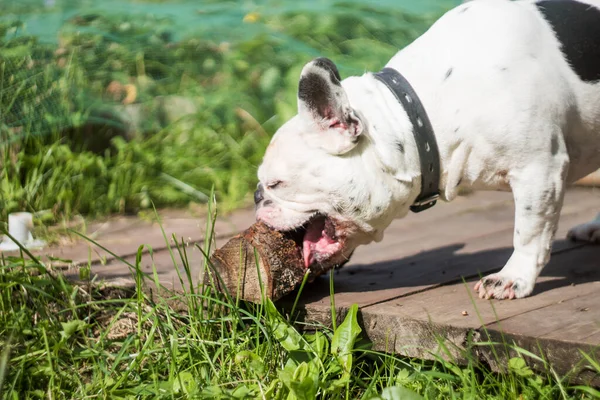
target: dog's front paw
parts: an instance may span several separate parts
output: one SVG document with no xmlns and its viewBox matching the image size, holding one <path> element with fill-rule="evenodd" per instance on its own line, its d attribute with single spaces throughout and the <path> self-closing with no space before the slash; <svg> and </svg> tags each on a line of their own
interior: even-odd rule
<svg viewBox="0 0 600 400">
<path fill-rule="evenodd" d="M 569 231 L 566 237 L 574 241 L 583 241 L 595 243 L 600 243 L 600 215 L 599 213 L 595 220 L 576 226 Z"/>
<path fill-rule="evenodd" d="M 492 274 L 485 277 L 475 284 L 474 289 L 482 299 L 509 299 L 522 298 L 527 296 L 533 291 L 533 285 L 529 284 L 523 279 L 503 275 L 501 271 L 500 273 Z"/>
</svg>

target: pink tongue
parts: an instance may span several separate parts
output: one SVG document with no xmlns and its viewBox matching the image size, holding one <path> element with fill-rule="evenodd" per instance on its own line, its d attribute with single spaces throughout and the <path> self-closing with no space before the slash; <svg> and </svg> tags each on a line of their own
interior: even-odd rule
<svg viewBox="0 0 600 400">
<path fill-rule="evenodd" d="M 303 252 L 305 268 L 309 268 L 312 263 L 316 260 L 318 254 L 326 254 L 334 250 L 331 245 L 337 245 L 336 241 L 330 238 L 325 232 L 325 220 L 316 220 L 307 227 L 303 240 Z"/>
</svg>

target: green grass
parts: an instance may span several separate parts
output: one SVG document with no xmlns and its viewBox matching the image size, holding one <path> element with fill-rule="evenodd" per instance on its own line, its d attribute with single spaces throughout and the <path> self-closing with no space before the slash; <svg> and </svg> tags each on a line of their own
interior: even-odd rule
<svg viewBox="0 0 600 400">
<path fill-rule="evenodd" d="M 91 9 L 66 20 L 57 35 L 56 45 L 29 34 L 18 13 L 27 11 L 25 2 L 0 20 L 0 221 L 5 221 L 8 212 L 24 210 L 43 214 L 49 223 L 79 215 L 94 217 L 114 213 L 135 213 L 154 205 L 182 207 L 203 202 L 214 185 L 223 212 L 248 203 L 256 181 L 256 169 L 274 130 L 295 113 L 297 81 L 302 66 L 316 55 L 334 59 L 344 76 L 379 69 L 395 52 L 421 34 L 439 14 L 418 16 L 394 9 L 350 3 L 331 3 L 328 12 L 301 10 L 284 1 L 277 7 L 258 7 L 255 19 L 244 23 L 240 14 L 236 32 L 228 37 L 201 29 L 179 37 L 177 21 L 150 14 L 121 14 Z M 207 20 L 242 12 L 232 5 L 229 14 L 213 13 L 200 14 Z"/>
<path fill-rule="evenodd" d="M 80 275 L 85 283 L 73 284 L 29 256 L 2 258 L 0 266 L 0 391 L 5 399 L 161 398 L 178 399 L 194 398 L 219 399 L 437 399 L 441 398 L 490 399 L 576 399 L 599 398 L 600 392 L 589 386 L 569 386 L 567 381 L 549 372 L 540 374 L 530 369 L 522 357 L 509 359 L 505 374 L 493 373 L 469 349 L 461 355 L 468 361 L 460 365 L 436 355 L 438 361 L 426 361 L 399 357 L 372 350 L 370 342 L 364 338 L 357 322 L 357 306 L 352 307 L 341 324 L 334 328 L 304 324 L 286 309 L 277 308 L 270 300 L 257 304 L 239 302 L 206 286 L 200 286 L 191 275 L 184 247 L 171 247 L 174 262 L 184 266 L 185 273 L 180 277 L 184 293 L 164 292 L 152 296 L 143 288 L 145 283 L 157 284 L 153 272 L 146 276 L 141 272 L 142 245 L 135 262 L 129 266 L 138 288 L 127 291 L 97 285 L 85 280 L 89 272 L 83 269 Z M 210 251 L 211 238 L 207 237 L 203 250 Z M 600 375 L 600 366 L 590 360 Z"/>
<path fill-rule="evenodd" d="M 208 201 L 213 186 L 223 210 L 244 204 L 255 182 L 255 169 L 276 126 L 295 113 L 295 89 L 302 64 L 319 54 L 335 59 L 343 75 L 378 69 L 398 49 L 422 33 L 437 15 L 414 16 L 399 11 L 341 2 L 326 13 L 282 9 L 257 14 L 258 33 L 224 43 L 201 33 L 173 40 L 174 24 L 153 17 L 83 14 L 65 23 L 57 45 L 40 42 L 16 19 L 0 25 L 0 222 L 12 211 L 29 210 L 50 222 L 80 214 L 96 216 L 117 212 L 135 212 L 156 206 L 181 206 Z M 469 351 L 464 365 L 440 359 L 434 362 L 397 357 L 372 350 L 357 324 L 356 308 L 335 328 L 305 325 L 294 315 L 267 302 L 260 305 L 240 303 L 209 288 L 201 288 L 191 278 L 183 249 L 173 249 L 173 262 L 185 265 L 187 274 L 181 277 L 186 292 L 149 296 L 141 284 L 155 279 L 140 272 L 142 250 L 130 269 L 139 286 L 131 292 L 69 282 L 29 255 L 0 258 L 0 399 L 163 398 L 209 398 L 332 399 L 495 398 L 598 398 L 600 393 L 591 387 L 572 387 L 550 372 L 542 374 L 531 371 L 520 357 L 510 360 L 506 374 L 493 373 Z M 136 88 L 135 99 L 124 105 L 126 84 Z M 27 12 L 20 3 L 12 12 Z M 137 111 L 143 117 L 130 124 Z M 210 237 L 202 249 L 209 252 Z M 89 271 L 80 270 L 83 281 Z"/>
</svg>

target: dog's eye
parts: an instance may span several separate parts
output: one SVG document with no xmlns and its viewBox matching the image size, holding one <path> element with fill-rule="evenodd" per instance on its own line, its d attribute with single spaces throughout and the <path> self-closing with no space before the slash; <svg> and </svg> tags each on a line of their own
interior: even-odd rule
<svg viewBox="0 0 600 400">
<path fill-rule="evenodd" d="M 267 183 L 267 188 L 270 189 L 274 189 L 278 187 L 282 182 L 281 180 L 277 180 Z"/>
</svg>

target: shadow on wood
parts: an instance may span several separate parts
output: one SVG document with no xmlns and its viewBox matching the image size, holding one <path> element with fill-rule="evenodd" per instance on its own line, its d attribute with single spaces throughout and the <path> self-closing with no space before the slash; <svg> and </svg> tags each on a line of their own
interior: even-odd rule
<svg viewBox="0 0 600 400">
<path fill-rule="evenodd" d="M 600 379 L 592 370 L 576 367 L 584 361 L 578 349 L 600 358 L 600 309 L 596 306 L 600 301 L 600 246 L 591 246 L 560 240 L 555 243 L 552 259 L 539 278 L 534 293 L 528 298 L 509 301 L 491 301 L 475 298 L 472 286 L 480 276 L 499 270 L 511 254 L 512 248 L 505 247 L 466 254 L 460 252 L 465 246 L 460 244 L 445 246 L 392 261 L 348 266 L 334 273 L 335 308 L 338 322 L 342 320 L 348 308 L 356 302 L 361 308 L 361 321 L 365 334 L 374 344 L 375 349 L 407 356 L 431 359 L 435 353 L 465 363 L 471 353 L 497 371 L 501 371 L 509 358 L 518 354 L 506 344 L 514 344 L 542 357 L 560 374 L 572 373 L 571 378 L 578 382 L 594 382 L 600 385 Z M 331 325 L 331 310 L 329 294 L 329 276 L 324 276 L 305 288 L 301 300 L 301 318 L 307 322 Z M 530 358 L 530 364 L 540 369 L 544 366 Z M 449 354 L 443 354 L 441 342 L 449 349 Z M 484 346 L 489 340 L 499 344 Z"/>
</svg>

